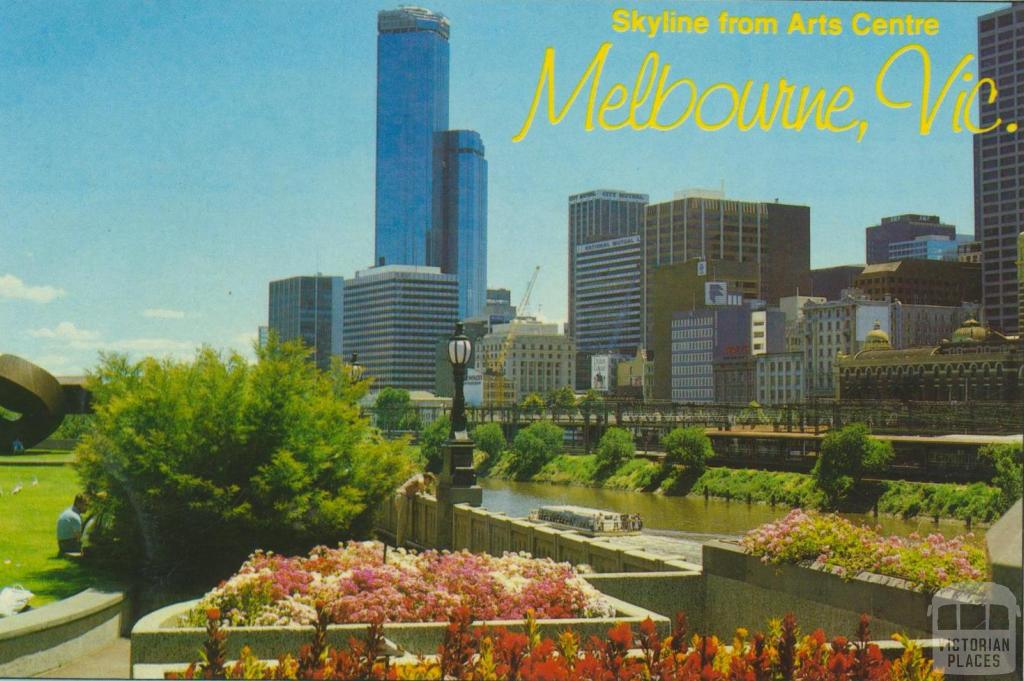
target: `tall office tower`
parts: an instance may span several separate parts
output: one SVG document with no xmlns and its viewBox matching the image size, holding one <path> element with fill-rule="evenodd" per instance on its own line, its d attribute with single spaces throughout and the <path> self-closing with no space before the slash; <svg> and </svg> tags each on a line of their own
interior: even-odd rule
<svg viewBox="0 0 1024 681">
<path fill-rule="evenodd" d="M 432 391 L 435 387 L 435 349 L 439 338 L 451 336 L 458 317 L 458 283 L 455 275 L 445 274 L 435 267 L 399 265 L 386 265 L 361 271 L 345 282 L 344 331 L 344 355 L 357 351 L 360 364 L 365 368 L 366 375 L 373 378 L 375 388 L 391 387 Z"/>
<path fill-rule="evenodd" d="M 866 261 L 868 265 L 889 262 L 889 247 L 891 243 L 909 241 L 921 236 L 930 236 L 938 238 L 956 239 L 955 226 L 941 223 L 939 216 L 927 215 L 906 214 L 890 217 L 883 217 L 878 225 L 865 228 L 866 244 Z"/>
<path fill-rule="evenodd" d="M 616 319 L 607 319 L 610 310 L 617 316 L 612 306 L 599 303 L 600 296 L 594 292 L 593 286 L 607 286 L 611 280 L 600 283 L 590 282 L 588 291 L 578 293 L 578 277 L 599 275 L 603 262 L 616 268 L 605 273 L 614 278 L 631 279 L 631 243 L 612 244 L 618 240 L 642 235 L 647 195 L 614 190 L 595 190 L 570 196 L 568 202 L 568 335 L 575 340 L 578 352 L 576 360 L 576 387 L 582 390 L 590 387 L 590 357 L 595 352 L 607 352 L 613 343 L 617 348 L 621 345 L 627 354 L 634 354 L 639 340 L 639 317 L 634 321 L 626 317 L 621 320 L 625 325 L 617 340 L 613 328 Z M 639 293 L 641 285 L 638 281 L 622 294 L 627 302 L 635 291 Z M 576 266 L 579 255 L 587 255 L 585 269 Z M 605 243 L 592 252 L 586 250 L 590 244 Z M 586 333 L 586 339 L 581 344 L 579 336 Z M 609 337 L 601 338 L 607 332 L 611 332 Z M 587 297 L 585 304 L 579 296 Z"/>
<path fill-rule="evenodd" d="M 575 340 L 577 352 L 584 355 L 616 353 L 633 356 L 641 345 L 642 335 L 641 285 L 642 275 L 642 240 L 639 234 L 579 245 L 576 249 L 573 275 Z"/>
<path fill-rule="evenodd" d="M 484 313 L 487 302 L 487 162 L 484 156 L 484 146 L 478 133 L 470 130 L 450 130 L 441 134 L 444 140 L 443 186 L 443 227 L 440 234 L 442 245 L 441 268 L 443 272 L 457 275 L 459 283 L 459 315 L 461 319 L 478 316 Z"/>
<path fill-rule="evenodd" d="M 652 347 L 656 343 L 651 304 L 653 275 L 656 269 L 696 258 L 705 262 L 713 260 L 749 263 L 756 269 L 756 287 L 752 296 L 776 305 L 780 298 L 808 291 L 810 264 L 810 210 L 808 206 L 728 200 L 719 191 L 689 190 L 677 194 L 673 201 L 647 205 L 644 234 L 645 347 Z M 656 333 L 667 333 L 667 329 L 661 327 Z M 654 362 L 660 361 L 655 352 Z"/>
<path fill-rule="evenodd" d="M 517 314 L 517 307 L 511 304 L 511 293 L 509 289 L 500 288 L 494 289 L 487 289 L 487 303 L 485 311 L 485 315 L 488 319 L 490 324 L 507 323 L 516 318 Z"/>
<path fill-rule="evenodd" d="M 999 92 L 994 102 L 988 103 L 989 88 L 983 88 L 979 95 L 981 128 L 993 126 L 999 118 L 1002 122 L 992 131 L 974 135 L 975 238 L 982 243 L 983 313 L 987 325 L 1000 332 L 1012 334 L 1020 331 L 1018 316 L 1018 281 L 1014 266 L 1016 241 L 1024 229 L 1024 144 L 1017 126 L 1024 125 L 1024 96 L 1020 95 L 1024 74 L 1024 51 L 1020 48 L 1024 34 L 1024 7 L 1013 6 L 978 17 L 979 78 L 993 78 Z"/>
<path fill-rule="evenodd" d="M 344 295 L 344 279 L 340 277 L 317 276 L 300 276 L 269 282 L 269 330 L 275 332 L 281 342 L 300 339 L 313 350 L 312 356 L 319 369 L 329 369 L 331 356 L 342 354 L 342 315 Z"/>
<path fill-rule="evenodd" d="M 421 8 L 405 7 L 379 12 L 377 54 L 376 204 L 375 265 L 439 265 L 441 259 L 439 234 L 443 220 L 443 181 L 444 137 L 437 134 L 448 128 L 449 100 L 449 23 L 445 17 Z"/>
</svg>

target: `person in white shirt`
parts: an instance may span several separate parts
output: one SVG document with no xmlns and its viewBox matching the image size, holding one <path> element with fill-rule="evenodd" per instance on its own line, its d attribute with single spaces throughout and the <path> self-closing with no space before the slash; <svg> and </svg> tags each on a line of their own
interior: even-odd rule
<svg viewBox="0 0 1024 681">
<path fill-rule="evenodd" d="M 87 502 L 84 495 L 79 494 L 75 498 L 73 504 L 61 513 L 57 521 L 56 531 L 60 555 L 73 554 L 80 554 L 82 550 L 82 535 L 85 524 L 82 517 L 87 509 Z"/>
</svg>

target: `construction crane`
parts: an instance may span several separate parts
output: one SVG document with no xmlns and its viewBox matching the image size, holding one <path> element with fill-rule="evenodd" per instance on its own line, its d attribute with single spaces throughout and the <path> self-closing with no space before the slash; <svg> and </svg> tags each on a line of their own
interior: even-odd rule
<svg viewBox="0 0 1024 681">
<path fill-rule="evenodd" d="M 493 406 L 504 407 L 507 397 L 506 377 L 504 364 L 515 339 L 518 316 L 525 311 L 537 279 L 540 269 L 539 264 L 534 270 L 525 292 L 517 308 L 517 318 L 509 321 L 507 334 L 498 352 L 492 360 L 486 362 L 485 373 L 483 378 L 485 402 Z"/>
</svg>

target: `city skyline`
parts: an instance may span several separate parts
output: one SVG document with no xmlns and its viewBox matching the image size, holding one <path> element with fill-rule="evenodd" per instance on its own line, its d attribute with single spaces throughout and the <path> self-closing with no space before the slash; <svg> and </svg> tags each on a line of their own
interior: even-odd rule
<svg viewBox="0 0 1024 681">
<path fill-rule="evenodd" d="M 266 281 L 302 274 L 346 275 L 371 265 L 373 254 L 374 56 L 377 11 L 394 5 L 259 7 L 189 5 L 184 14 L 127 3 L 115 6 L 8 7 L 0 10 L 0 33 L 10 47 L 0 67 L 0 114 L 11 119 L 0 138 L 12 161 L 0 169 L 0 232 L 9 245 L 0 256 L 0 323 L 10 330 L 0 351 L 20 354 L 62 374 L 93 367 L 98 349 L 190 355 L 198 343 L 245 350 L 266 315 Z M 865 229 L 884 216 L 906 213 L 936 214 L 965 233 L 974 225 L 971 136 L 937 128 L 930 137 L 918 137 L 905 118 L 882 112 L 862 144 L 806 129 L 803 133 L 583 132 L 575 112 L 559 127 L 536 123 L 526 141 L 511 143 L 527 110 L 545 46 L 558 47 L 561 98 L 603 41 L 614 41 L 618 77 L 652 48 L 679 66 L 697 54 L 706 58 L 688 71 L 705 82 L 785 74 L 800 82 L 851 82 L 862 93 L 885 57 L 908 39 L 842 37 L 829 41 L 782 36 L 767 40 L 711 35 L 688 40 L 615 34 L 610 27 L 611 3 L 547 7 L 447 2 L 430 5 L 452 22 L 451 128 L 473 127 L 487 140 L 491 183 L 488 287 L 509 287 L 518 299 L 534 265 L 543 265 L 533 312 L 552 320 L 565 320 L 565 201 L 569 195 L 602 187 L 649 194 L 654 204 L 687 186 L 724 186 L 729 199 L 786 202 L 811 206 L 811 267 L 862 261 Z M 938 73 L 976 48 L 976 16 L 997 9 L 988 3 L 953 7 L 923 5 L 941 20 L 940 35 L 926 39 Z M 489 97 L 475 95 L 481 83 L 502 85 Z M 827 11 L 847 17 L 857 8 L 840 6 Z M 789 5 L 767 4 L 772 13 L 785 14 Z M 826 170 L 839 168 L 844 176 L 829 182 Z M 831 77 L 837 65 L 847 65 L 843 78 Z"/>
</svg>

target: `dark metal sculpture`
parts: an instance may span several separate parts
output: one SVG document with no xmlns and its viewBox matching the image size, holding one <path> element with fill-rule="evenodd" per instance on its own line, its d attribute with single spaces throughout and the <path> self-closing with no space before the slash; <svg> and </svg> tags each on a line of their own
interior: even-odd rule
<svg viewBox="0 0 1024 681">
<path fill-rule="evenodd" d="M 0 354 L 0 406 L 19 415 L 14 421 L 0 415 L 0 453 L 12 452 L 14 440 L 19 440 L 25 448 L 33 447 L 51 434 L 61 423 L 64 413 L 63 389 L 55 377 L 40 367 L 19 357 L 8 354 Z"/>
</svg>

